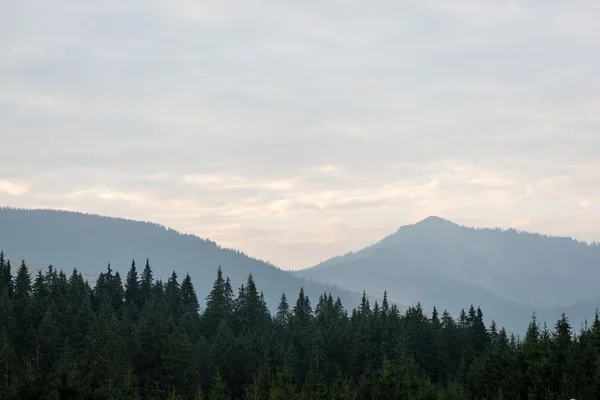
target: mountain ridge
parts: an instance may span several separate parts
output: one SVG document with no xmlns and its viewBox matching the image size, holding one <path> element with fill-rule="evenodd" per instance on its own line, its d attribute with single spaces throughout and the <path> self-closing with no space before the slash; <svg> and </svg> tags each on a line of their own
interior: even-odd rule
<svg viewBox="0 0 600 400">
<path fill-rule="evenodd" d="M 372 293 L 387 291 L 394 296 L 393 300 L 408 304 L 417 303 L 450 307 L 455 314 L 467 299 L 474 304 L 479 303 L 487 314 L 500 319 L 520 315 L 513 321 L 507 321 L 505 325 L 523 326 L 535 309 L 553 318 L 557 310 L 597 303 L 599 294 L 596 289 L 600 284 L 600 247 L 596 242 L 586 243 L 572 238 L 498 228 L 476 228 L 466 227 L 439 217 L 432 216 L 413 224 L 401 226 L 397 231 L 362 249 L 326 260 L 312 267 L 294 272 L 300 276 L 321 282 L 334 283 L 355 291 L 364 286 Z"/>
<path fill-rule="evenodd" d="M 149 258 L 157 278 L 166 279 L 173 269 L 181 276 L 188 271 L 197 284 L 201 297 L 210 290 L 218 265 L 222 265 L 225 273 L 230 276 L 235 290 L 251 272 L 260 285 L 270 290 L 264 295 L 272 311 L 283 291 L 292 299 L 302 286 L 313 301 L 326 291 L 340 297 L 350 307 L 356 306 L 363 291 L 373 300 L 381 299 L 384 290 L 388 291 L 389 301 L 403 307 L 420 302 L 427 310 L 435 306 L 457 315 L 459 310 L 472 304 L 481 306 L 489 321 L 493 319 L 515 331 L 523 330 L 533 311 L 550 323 L 560 310 L 568 310 L 574 315 L 589 316 L 592 311 L 587 309 L 600 304 L 594 283 L 600 280 L 588 261 L 600 261 L 600 246 L 566 238 L 499 228 L 469 228 L 439 217 L 432 216 L 411 225 L 405 225 L 379 241 L 358 251 L 329 259 L 310 268 L 297 271 L 285 271 L 270 263 L 251 257 L 239 250 L 223 247 L 211 240 L 180 232 L 161 224 L 64 210 L 0 208 L 0 246 L 12 260 L 24 258 L 31 265 L 47 263 L 67 272 L 74 267 L 89 277 L 95 277 L 109 264 L 124 277 L 133 258 L 139 264 Z M 582 278 L 589 286 L 582 292 L 563 265 L 554 265 L 546 269 L 541 261 L 560 255 L 559 259 L 573 261 L 582 249 L 588 249 L 590 258 L 579 262 L 573 270 L 576 277 Z M 539 265 L 511 266 L 512 249 L 522 248 L 549 253 L 537 260 Z M 560 283 L 566 291 L 559 304 L 542 304 L 558 297 L 556 288 L 550 287 L 539 293 L 531 281 L 541 274 L 551 277 L 544 284 Z M 552 248 L 557 244 L 568 249 L 565 255 Z M 526 270 L 524 275 L 513 277 L 521 269 Z M 502 261 L 488 259 L 490 254 Z M 550 248 L 543 243 L 552 242 Z"/>
<path fill-rule="evenodd" d="M 301 287 L 314 302 L 324 292 L 331 292 L 334 297 L 339 296 L 348 307 L 358 305 L 361 295 L 332 285 L 324 285 L 298 277 L 267 262 L 249 256 L 241 251 L 220 246 L 216 242 L 190 234 L 182 233 L 157 223 L 78 212 L 46 209 L 24 209 L 5 207 L 0 209 L 0 247 L 10 260 L 25 259 L 28 264 L 49 264 L 68 273 L 74 268 L 87 275 L 96 276 L 110 263 L 114 271 L 118 271 L 124 279 L 133 259 L 140 270 L 148 257 L 156 278 L 166 280 L 174 269 L 182 280 L 184 274 L 189 272 L 197 287 L 202 301 L 212 286 L 220 264 L 225 274 L 231 277 L 234 292 L 241 285 L 245 284 L 248 274 L 252 273 L 257 284 L 266 289 L 265 297 L 270 309 L 274 310 L 283 291 L 290 298 L 295 298 Z"/>
</svg>

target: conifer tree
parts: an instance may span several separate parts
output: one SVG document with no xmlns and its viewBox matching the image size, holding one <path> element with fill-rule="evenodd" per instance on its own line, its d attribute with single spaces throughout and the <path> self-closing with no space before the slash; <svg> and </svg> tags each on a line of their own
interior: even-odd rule
<svg viewBox="0 0 600 400">
<path fill-rule="evenodd" d="M 278 304 L 277 312 L 275 317 L 275 321 L 277 326 L 280 330 L 285 329 L 289 321 L 290 315 L 290 310 L 288 302 L 284 292 L 282 293 L 279 305 Z"/>
<path fill-rule="evenodd" d="M 181 290 L 182 306 L 184 311 L 187 312 L 198 313 L 200 308 L 198 299 L 189 274 L 186 275 L 181 285 Z"/>
<path fill-rule="evenodd" d="M 181 317 L 182 311 L 182 300 L 181 289 L 176 272 L 174 270 L 168 280 L 165 289 L 165 294 L 167 305 L 168 312 L 170 316 L 177 320 Z"/>
<path fill-rule="evenodd" d="M 60 314 L 58 309 L 54 302 L 51 302 L 46 311 L 40 324 L 35 347 L 35 351 L 31 355 L 35 355 L 36 367 L 45 370 L 51 369 L 54 362 L 59 359 L 63 349 L 64 342 L 59 320 Z"/>
<path fill-rule="evenodd" d="M 221 267 L 219 266 L 216 279 L 209 295 L 207 296 L 205 310 L 202 316 L 203 322 L 203 328 L 205 333 L 208 337 L 212 336 L 222 321 L 227 321 L 232 313 L 231 305 L 233 304 L 229 292 L 230 288 L 228 288 L 224 279 L 223 278 Z"/>
<path fill-rule="evenodd" d="M 168 335 L 166 343 L 166 352 L 164 356 L 164 371 L 161 377 L 167 384 L 170 387 L 174 388 L 177 392 L 189 396 L 193 395 L 192 389 L 199 378 L 196 371 L 196 361 L 194 358 L 194 349 L 189 337 L 182 327 L 177 327 Z"/>
<path fill-rule="evenodd" d="M 10 260 L 5 259 L 4 251 L 0 251 L 0 295 L 5 292 L 7 293 L 9 297 L 12 296 L 13 290 L 13 278 L 12 276 Z"/>
<path fill-rule="evenodd" d="M 310 370 L 306 379 L 306 382 L 303 387 L 303 395 L 304 399 L 319 400 L 326 400 L 328 397 L 328 389 L 324 381 L 322 376 L 318 370 L 318 363 Z"/>
<path fill-rule="evenodd" d="M 201 321 L 199 313 L 199 304 L 197 296 L 189 274 L 187 274 L 181 285 L 181 297 L 182 315 L 180 323 L 193 344 L 195 343 L 201 333 L 200 325 Z"/>
<path fill-rule="evenodd" d="M 299 398 L 297 393 L 296 386 L 293 381 L 292 373 L 288 367 L 284 365 L 277 372 L 275 378 L 272 382 L 270 392 L 269 400 L 295 400 Z"/>
<path fill-rule="evenodd" d="M 136 338 L 137 346 L 133 360 L 135 372 L 140 381 L 142 393 L 146 393 L 159 381 L 164 371 L 164 359 L 167 353 L 168 328 L 167 321 L 164 311 L 157 302 L 157 298 L 153 297 L 147 303 L 140 317 L 140 321 L 136 330 Z"/>
<path fill-rule="evenodd" d="M 392 400 L 398 398 L 398 389 L 396 386 L 396 382 L 390 361 L 384 357 L 382 365 L 379 371 L 376 375 L 373 382 L 371 395 L 373 399 Z"/>
<path fill-rule="evenodd" d="M 553 353 L 552 362 L 553 367 L 552 372 L 553 391 L 562 395 L 566 395 L 569 393 L 565 393 L 565 389 L 569 388 L 567 376 L 572 362 L 571 354 L 572 342 L 572 334 L 571 327 L 567 318 L 563 312 L 555 327 L 552 355 Z"/>
<path fill-rule="evenodd" d="M 14 290 L 12 302 L 13 314 L 15 323 L 13 327 L 12 333 L 16 351 L 20 356 L 24 356 L 32 351 L 33 339 L 33 333 L 30 328 L 34 323 L 34 318 L 35 314 L 31 303 L 32 285 L 29 270 L 24 260 L 23 260 L 18 268 L 17 275 L 14 282 Z"/>
<path fill-rule="evenodd" d="M 521 351 L 518 360 L 518 366 L 520 374 L 520 396 L 526 397 L 535 396 L 539 388 L 539 365 L 541 357 L 540 340 L 540 332 L 535 313 L 534 313 L 525 335 L 524 341 L 520 349 Z"/>
<path fill-rule="evenodd" d="M 245 391 L 244 400 L 269 400 L 269 391 L 271 379 L 268 366 L 258 368 L 258 372 L 255 374 L 252 385 L 247 386 Z"/>
<path fill-rule="evenodd" d="M 382 314 L 386 316 L 389 311 L 389 307 L 387 291 L 384 291 L 383 299 L 382 304 Z"/>
<path fill-rule="evenodd" d="M 487 330 L 485 324 L 483 320 L 483 314 L 479 306 L 476 311 L 475 317 L 473 319 L 471 327 L 471 346 L 474 351 L 477 355 L 481 355 L 485 349 L 488 343 L 489 339 Z"/>
<path fill-rule="evenodd" d="M 264 310 L 264 304 L 260 297 L 253 278 L 250 273 L 247 280 L 246 287 L 242 286 L 236 303 L 235 318 L 235 324 L 238 332 L 252 332 L 257 328 L 262 327 L 267 321 L 264 320 L 265 313 Z"/>
<path fill-rule="evenodd" d="M 50 266 L 46 273 L 38 273 L 32 283 L 26 263 L 22 262 L 14 279 L 5 277 L 9 262 L 0 253 L 0 275 L 7 283 L 0 291 L 0 398 L 28 398 L 185 399 L 196 398 L 239 399 L 416 399 L 517 399 L 600 398 L 600 317 L 597 312 L 592 323 L 574 332 L 566 315 L 562 315 L 552 329 L 539 326 L 534 315 L 524 337 L 518 340 L 493 321 L 486 329 L 481 308 L 470 307 L 455 321 L 446 310 L 440 317 L 436 307 L 429 318 L 418 303 L 401 314 L 395 304 L 389 305 L 386 292 L 382 303 L 371 306 L 365 292 L 359 306 L 346 312 L 341 301 L 324 292 L 319 298 L 314 309 L 302 288 L 292 311 L 284 294 L 272 318 L 266 306 L 264 296 L 250 275 L 234 302 L 230 280 L 219 270 L 203 315 L 199 315 L 198 298 L 188 274 L 179 285 L 175 271 L 166 282 L 154 282 L 148 264 L 139 280 L 131 269 L 125 284 L 110 267 L 99 275 L 93 290 L 76 269 L 69 275 Z"/>
<path fill-rule="evenodd" d="M 83 350 L 82 359 L 88 361 L 82 365 L 80 371 L 81 375 L 79 379 L 83 384 L 88 398 L 108 398 L 111 391 L 107 384 L 109 382 L 114 385 L 124 374 L 123 343 L 118 331 L 118 323 L 112 305 L 105 301 L 101 304 L 101 309 L 98 315 L 94 320 L 86 337 L 86 346 Z"/>
<path fill-rule="evenodd" d="M 150 266 L 149 260 L 147 259 L 141 278 L 140 282 L 141 302 L 142 304 L 150 300 L 151 296 L 152 298 L 154 279 L 152 270 Z"/>
<path fill-rule="evenodd" d="M 33 356 L 29 356 L 24 360 L 22 370 L 18 379 L 10 389 L 11 389 L 9 393 L 16 399 L 41 399 L 48 394 L 47 385 L 44 379 L 44 375 L 39 362 L 39 353 Z"/>
<path fill-rule="evenodd" d="M 227 388 L 221 377 L 219 372 L 217 372 L 213 385 L 211 390 L 209 400 L 229 400 L 230 398 L 228 394 Z"/>
<path fill-rule="evenodd" d="M 354 400 L 357 398 L 356 393 L 350 382 L 344 378 L 340 371 L 338 371 L 338 375 L 332 385 L 330 392 L 332 400 Z"/>
<path fill-rule="evenodd" d="M 137 341 L 137 329 L 140 319 L 140 312 L 133 302 L 128 302 L 124 307 L 122 315 L 119 324 L 119 331 L 123 338 L 123 351 L 128 360 L 132 360 L 136 354 L 138 344 Z M 133 372 L 131 372 L 130 378 L 134 377 Z M 131 368 L 133 368 L 133 364 L 132 362 Z"/>
<path fill-rule="evenodd" d="M 114 310 L 119 314 L 122 310 L 125 295 L 122 281 L 119 272 L 117 271 L 112 278 L 110 282 L 110 292 L 111 304 Z"/>
<path fill-rule="evenodd" d="M 17 372 L 18 362 L 18 358 L 11 341 L 6 327 L 0 326 L 0 377 L 4 378 L 0 380 L 0 398 L 6 398 L 13 383 L 18 377 Z M 3 293 L 2 297 L 8 297 L 8 293 Z M 0 317 L 4 317 L 1 314 L 0 310 Z M 0 302 L 0 307 L 3 306 Z"/>
<path fill-rule="evenodd" d="M 124 293 L 125 305 L 132 303 L 140 310 L 142 306 L 142 295 L 136 267 L 135 260 L 133 260 L 129 271 L 126 276 L 125 289 Z"/>
<path fill-rule="evenodd" d="M 66 332 L 66 338 L 72 350 L 77 351 L 81 351 L 86 345 L 85 335 L 93 321 L 93 313 L 91 301 L 91 294 L 83 279 L 83 277 L 75 268 L 69 279 L 67 294 L 65 299 L 66 303 L 66 307 L 63 317 L 63 331 Z"/>
<path fill-rule="evenodd" d="M 31 277 L 29 271 L 24 259 L 22 261 L 19 268 L 18 268 L 14 286 L 14 297 L 16 301 L 23 302 L 27 302 L 31 296 L 32 286 Z"/>
</svg>

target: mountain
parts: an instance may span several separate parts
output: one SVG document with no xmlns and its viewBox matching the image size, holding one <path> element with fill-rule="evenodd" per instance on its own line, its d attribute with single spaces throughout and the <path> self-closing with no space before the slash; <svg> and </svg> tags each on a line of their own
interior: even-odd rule
<svg viewBox="0 0 600 400">
<path fill-rule="evenodd" d="M 107 263 L 124 278 L 134 258 L 140 274 L 148 257 L 156 279 L 166 280 L 175 270 L 181 282 L 186 273 L 190 274 L 201 302 L 209 292 L 216 277 L 218 265 L 222 266 L 224 275 L 230 277 L 236 296 L 238 287 L 246 282 L 248 274 L 252 273 L 258 287 L 262 288 L 269 308 L 275 310 L 282 292 L 286 293 L 289 302 L 293 305 L 301 286 L 315 305 L 319 295 L 330 291 L 334 298 L 339 296 L 345 306 L 353 307 L 359 303 L 360 295 L 337 288 L 304 280 L 263 261 L 252 258 L 239 251 L 220 247 L 216 243 L 188 234 L 183 234 L 158 224 L 72 212 L 49 210 L 28 210 L 8 208 L 0 208 L 0 247 L 16 266 L 18 260 L 25 259 L 28 264 L 35 266 L 51 264 L 70 273 L 74 267 L 84 274 L 93 277 L 106 270 Z"/>
<path fill-rule="evenodd" d="M 314 281 L 337 285 L 353 291 L 367 290 L 371 295 L 379 295 L 386 289 L 391 300 L 406 304 L 420 302 L 425 307 L 436 306 L 456 314 L 462 308 L 471 304 L 480 305 L 488 319 L 493 318 L 499 323 L 523 332 L 534 310 L 540 319 L 547 319 L 549 324 L 553 324 L 563 310 L 573 312 L 573 325 L 579 325 L 584 315 L 592 319 L 596 303 L 600 305 L 600 246 L 588 244 L 568 238 L 553 237 L 513 230 L 467 228 L 437 217 L 430 217 L 418 223 L 402 227 L 396 232 L 377 243 L 364 249 L 325 261 L 316 266 L 296 272 L 297 275 Z"/>
</svg>

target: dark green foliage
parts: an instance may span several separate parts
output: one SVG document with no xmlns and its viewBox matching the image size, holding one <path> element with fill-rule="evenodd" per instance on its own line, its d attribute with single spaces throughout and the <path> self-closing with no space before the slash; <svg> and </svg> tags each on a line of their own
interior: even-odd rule
<svg viewBox="0 0 600 400">
<path fill-rule="evenodd" d="M 289 304 L 286 297 L 285 293 L 283 293 L 279 304 L 277 310 L 275 317 L 275 322 L 278 329 L 283 330 L 287 325 L 289 321 L 290 315 L 290 311 Z"/>
<path fill-rule="evenodd" d="M 151 299 L 152 294 L 153 286 L 153 273 L 150 266 L 148 258 L 141 277 L 140 288 L 141 300 L 142 304 Z"/>
<path fill-rule="evenodd" d="M 12 297 L 13 291 L 13 280 L 11 268 L 10 260 L 5 259 L 4 252 L 0 252 L 0 294 L 5 293 Z"/>
<path fill-rule="evenodd" d="M 230 399 L 230 398 L 227 392 L 227 388 L 225 384 L 221 378 L 219 372 L 217 372 L 210 394 L 209 399 L 212 400 L 226 400 Z"/>
<path fill-rule="evenodd" d="M 221 267 L 219 266 L 216 279 L 214 283 L 213 288 L 207 297 L 205 310 L 203 314 L 203 327 L 207 337 L 211 337 L 223 321 L 229 321 L 233 310 L 233 300 L 230 285 L 223 278 Z"/>
<path fill-rule="evenodd" d="M 233 318 L 233 324 L 236 328 L 236 332 L 250 333 L 258 329 L 266 329 L 266 325 L 270 322 L 270 316 L 262 298 L 259 294 L 251 274 L 249 276 L 246 285 L 241 287 L 235 303 L 235 308 Z"/>
<path fill-rule="evenodd" d="M 181 303 L 183 311 L 186 312 L 198 313 L 200 309 L 197 295 L 194 288 L 190 275 L 187 273 L 181 285 Z"/>
<path fill-rule="evenodd" d="M 124 297 L 126 305 L 132 302 L 139 310 L 143 305 L 143 299 L 140 286 L 140 280 L 139 282 L 135 261 L 132 261 L 131 267 L 127 275 L 125 283 L 125 290 Z"/>
<path fill-rule="evenodd" d="M 165 300 L 167 304 L 167 311 L 169 316 L 175 319 L 180 319 L 182 312 L 182 303 L 181 288 L 179 283 L 177 274 L 173 271 L 171 276 L 168 280 L 165 289 Z"/>
<path fill-rule="evenodd" d="M 32 281 L 26 264 L 22 262 L 15 276 L 4 277 L 10 262 L 0 252 L 0 274 L 4 287 L 0 292 L 0 399 L 93 399 L 338 400 L 541 399 L 600 399 L 600 316 L 574 334 L 568 319 L 564 314 L 551 329 L 539 325 L 534 315 L 523 340 L 517 340 L 493 322 L 486 328 L 481 310 L 472 306 L 455 320 L 445 311 L 440 315 L 435 307 L 430 317 L 419 304 L 402 313 L 387 301 L 371 304 L 365 294 L 359 307 L 347 314 L 340 300 L 325 292 L 317 299 L 314 309 L 302 288 L 291 310 L 284 294 L 273 318 L 251 274 L 234 299 L 230 282 L 219 269 L 204 312 L 200 314 L 197 294 L 188 274 L 180 284 L 175 271 L 165 283 L 154 280 L 148 262 L 139 279 L 133 262 L 124 284 L 110 266 L 99 277 L 93 290 L 76 269 L 69 277 L 51 267 Z"/>
</svg>

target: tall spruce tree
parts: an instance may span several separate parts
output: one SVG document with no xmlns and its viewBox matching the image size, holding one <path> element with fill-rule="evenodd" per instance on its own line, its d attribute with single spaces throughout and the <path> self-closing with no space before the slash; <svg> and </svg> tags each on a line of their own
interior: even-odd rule
<svg viewBox="0 0 600 400">
<path fill-rule="evenodd" d="M 29 269 L 23 259 L 17 271 L 17 275 L 14 282 L 14 290 L 12 303 L 13 313 L 15 323 L 12 332 L 17 353 L 22 357 L 28 354 L 32 351 L 33 339 L 33 333 L 30 327 L 35 323 L 33 319 L 35 315 L 31 300 L 32 290 L 32 284 Z"/>
<path fill-rule="evenodd" d="M 10 260 L 5 259 L 4 251 L 0 251 L 0 295 L 5 292 L 10 296 L 12 296 L 13 290 L 13 278 L 12 276 Z"/>
<path fill-rule="evenodd" d="M 275 321 L 276 325 L 280 331 L 284 329 L 289 322 L 290 314 L 290 308 L 285 293 L 282 293 L 275 317 Z"/>
<path fill-rule="evenodd" d="M 190 275 L 187 273 L 181 285 L 181 290 L 182 306 L 184 311 L 187 312 L 198 313 L 200 309 L 198 298 L 191 279 Z"/>
<path fill-rule="evenodd" d="M 170 278 L 167 281 L 165 289 L 165 297 L 167 304 L 168 313 L 176 320 L 180 318 L 182 314 L 182 302 L 181 289 L 180 285 L 178 281 L 178 277 L 175 271 L 173 271 Z"/>
<path fill-rule="evenodd" d="M 148 258 L 141 276 L 140 286 L 141 298 L 141 303 L 143 304 L 151 299 L 153 291 L 153 287 L 154 281 L 153 274 Z"/>
<path fill-rule="evenodd" d="M 205 310 L 202 316 L 203 326 L 204 331 L 207 336 L 211 337 L 223 321 L 228 321 L 232 313 L 232 299 L 229 292 L 230 290 L 223 277 L 220 265 L 217 272 L 217 276 L 210 294 L 207 296 Z"/>
<path fill-rule="evenodd" d="M 139 309 L 141 309 L 143 302 L 142 294 L 140 284 L 136 267 L 135 260 L 133 260 L 130 269 L 127 274 L 125 284 L 124 299 L 126 305 L 130 303 L 134 305 Z"/>
</svg>

